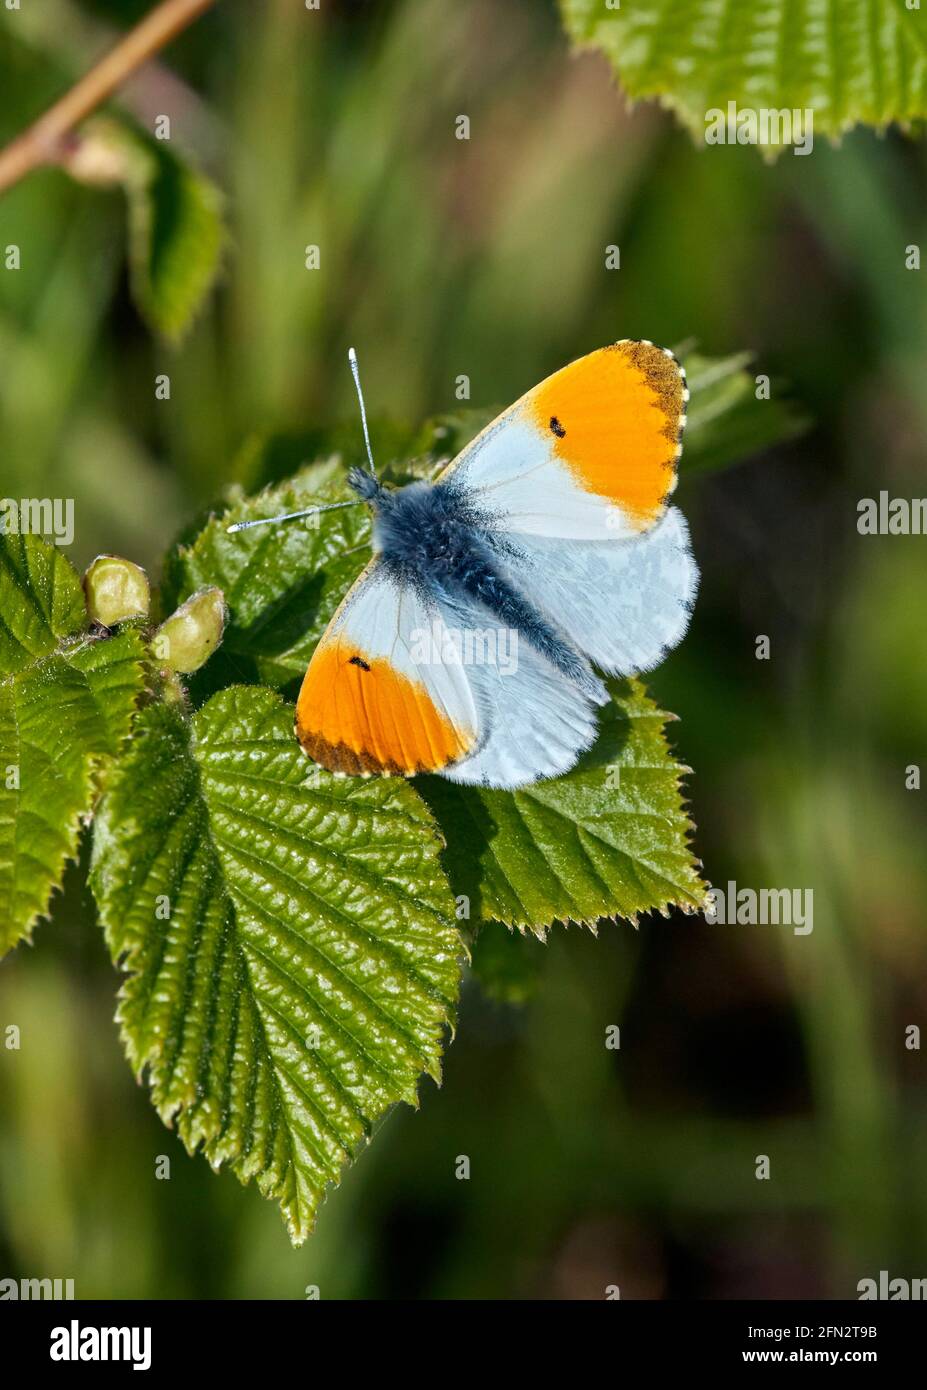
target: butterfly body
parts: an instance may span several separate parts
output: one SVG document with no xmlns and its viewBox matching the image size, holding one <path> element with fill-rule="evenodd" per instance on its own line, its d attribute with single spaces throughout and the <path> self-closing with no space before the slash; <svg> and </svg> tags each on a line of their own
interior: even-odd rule
<svg viewBox="0 0 927 1390">
<path fill-rule="evenodd" d="M 351 470 L 350 485 L 373 508 L 373 559 L 344 601 L 312 658 L 297 704 L 297 736 L 308 755 L 332 770 L 351 774 L 439 772 L 455 781 L 514 788 L 567 770 L 596 737 L 595 709 L 609 698 L 594 668 L 622 675 L 650 669 L 679 641 L 687 625 L 698 581 L 684 520 L 667 502 L 675 480 L 687 394 L 683 374 L 672 355 L 648 343 L 624 341 L 574 362 L 529 392 L 473 441 L 433 484 L 419 481 L 391 491 L 365 470 Z"/>
<path fill-rule="evenodd" d="M 429 595 L 449 602 L 469 600 L 484 607 L 500 625 L 517 633 L 570 678 L 603 704 L 608 697 L 586 661 L 507 577 L 499 560 L 517 553 L 501 534 L 495 534 L 491 514 L 481 513 L 451 475 L 443 482 L 416 481 L 396 490 L 385 489 L 363 470 L 353 470 L 349 483 L 374 509 L 372 549 L 395 582 L 412 586 L 426 602 Z"/>
</svg>

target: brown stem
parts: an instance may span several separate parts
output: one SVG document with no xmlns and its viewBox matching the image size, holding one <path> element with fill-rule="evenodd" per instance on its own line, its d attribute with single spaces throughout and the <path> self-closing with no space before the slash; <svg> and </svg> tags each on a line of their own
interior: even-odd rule
<svg viewBox="0 0 927 1390">
<path fill-rule="evenodd" d="M 38 120 L 0 152 L 0 194 L 37 166 L 56 160 L 60 153 L 63 137 L 102 103 L 139 67 L 200 15 L 214 4 L 216 0 L 163 0 L 153 10 Z"/>
</svg>

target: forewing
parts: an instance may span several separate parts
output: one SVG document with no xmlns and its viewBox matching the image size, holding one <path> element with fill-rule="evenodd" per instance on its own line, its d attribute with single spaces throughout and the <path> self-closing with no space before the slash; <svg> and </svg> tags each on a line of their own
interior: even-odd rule
<svg viewBox="0 0 927 1390">
<path fill-rule="evenodd" d="M 621 539 L 645 533 L 661 519 L 675 484 L 688 396 L 684 371 L 671 352 L 646 341 L 625 340 L 576 360 L 533 388 L 482 432 L 441 475 L 436 485 L 459 487 L 490 527 L 498 532 L 593 540 Z"/>
<path fill-rule="evenodd" d="M 315 761 L 334 772 L 408 775 L 439 770 L 470 752 L 477 742 L 477 710 L 467 675 L 452 643 L 447 642 L 439 606 L 392 576 L 382 561 L 374 559 L 352 587 L 312 656 L 297 702 L 296 731 L 301 746 Z"/>
</svg>

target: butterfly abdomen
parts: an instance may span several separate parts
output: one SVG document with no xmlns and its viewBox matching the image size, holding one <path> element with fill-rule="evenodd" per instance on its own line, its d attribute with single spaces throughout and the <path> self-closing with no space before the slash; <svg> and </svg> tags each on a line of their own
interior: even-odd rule
<svg viewBox="0 0 927 1390">
<path fill-rule="evenodd" d="M 501 574 L 489 557 L 479 555 L 479 541 L 452 580 L 466 596 L 485 605 L 504 627 L 515 631 L 555 666 L 600 703 L 606 698 L 604 688 L 582 656 L 555 629 L 532 603 Z"/>
</svg>

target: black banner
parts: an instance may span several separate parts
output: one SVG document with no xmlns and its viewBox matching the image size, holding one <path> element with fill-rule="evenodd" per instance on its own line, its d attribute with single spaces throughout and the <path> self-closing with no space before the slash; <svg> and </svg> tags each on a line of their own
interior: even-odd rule
<svg viewBox="0 0 927 1390">
<path fill-rule="evenodd" d="M 600 1305 L 567 1303 L 462 1303 L 449 1325 L 442 1304 L 430 1304 L 427 1325 L 421 1304 L 323 1302 L 174 1303 L 156 1302 L 9 1303 L 0 1315 L 4 1363 L 65 1378 L 79 1371 L 211 1375 L 285 1372 L 288 1365 L 305 1373 L 330 1341 L 330 1353 L 344 1358 L 352 1377 L 367 1364 L 372 1374 L 384 1372 L 385 1347 L 418 1346 L 423 1336 L 449 1339 L 438 1364 L 452 1354 L 456 1370 L 466 1363 L 468 1348 L 485 1363 L 489 1352 L 483 1339 L 459 1334 L 465 1326 L 470 1334 L 488 1320 L 505 1319 L 507 1335 L 518 1338 L 518 1360 L 526 1366 L 561 1337 L 570 1338 L 565 1348 L 583 1365 L 602 1358 L 617 1371 L 623 1365 L 707 1374 L 717 1370 L 782 1365 L 861 1366 L 880 1371 L 899 1371 L 920 1354 L 925 1326 L 921 1304 L 906 1302 L 633 1303 L 617 1301 Z M 391 1353 L 388 1374 L 396 1370 Z"/>
</svg>

